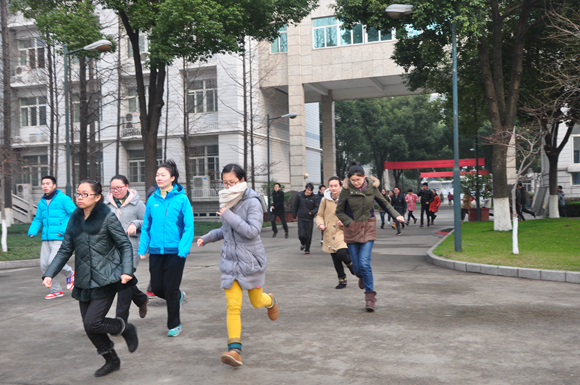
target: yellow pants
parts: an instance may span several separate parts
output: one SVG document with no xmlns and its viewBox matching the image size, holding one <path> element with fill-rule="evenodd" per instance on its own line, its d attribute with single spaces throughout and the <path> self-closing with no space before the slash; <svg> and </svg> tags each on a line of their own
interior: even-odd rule
<svg viewBox="0 0 580 385">
<path fill-rule="evenodd" d="M 229 340 L 240 340 L 242 327 L 240 314 L 242 305 L 242 297 L 243 293 L 242 289 L 237 281 L 234 281 L 230 289 L 224 289 L 227 302 L 227 327 Z M 267 307 L 272 305 L 272 298 L 268 295 L 263 293 L 261 288 L 248 290 L 248 294 L 251 303 L 254 308 L 258 308 Z"/>
</svg>

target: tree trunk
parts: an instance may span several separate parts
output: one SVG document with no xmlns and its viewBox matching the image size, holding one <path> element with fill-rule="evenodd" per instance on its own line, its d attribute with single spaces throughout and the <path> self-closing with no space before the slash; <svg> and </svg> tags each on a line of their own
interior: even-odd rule
<svg viewBox="0 0 580 385">
<path fill-rule="evenodd" d="M 47 65 L 49 81 L 49 100 L 50 116 L 49 131 L 50 135 L 49 156 L 49 174 L 54 176 L 55 160 L 55 101 L 54 94 L 55 96 L 53 73 L 52 47 L 49 45 L 47 45 Z"/>
<path fill-rule="evenodd" d="M 117 119 L 116 123 L 117 127 L 116 138 L 116 150 L 115 175 L 119 175 L 120 165 L 120 156 L 121 134 L 121 105 L 122 73 L 121 48 L 120 50 L 121 42 L 121 28 L 119 27 L 117 55 L 117 107 Z"/>
<path fill-rule="evenodd" d="M 96 180 L 97 176 L 97 156 L 96 136 L 95 123 L 96 113 L 95 104 L 99 102 L 96 99 L 96 91 L 94 73 L 94 59 L 90 58 L 89 61 L 89 79 L 88 83 L 90 96 L 88 102 L 88 107 L 87 107 L 90 125 L 89 138 L 89 177 Z"/>
<path fill-rule="evenodd" d="M 12 154 L 11 144 L 12 140 L 11 121 L 11 98 L 10 75 L 10 58 L 9 35 L 9 30 L 7 21 L 8 13 L 7 0 L 0 0 L 1 16 L 0 21 L 2 37 L 2 53 L 3 75 L 3 123 L 4 133 L 3 137 L 4 145 L 4 155 L 2 158 L 2 165 L 4 196 L 4 208 L 12 208 L 12 177 L 11 179 L 12 167 L 11 160 L 8 154 Z M 3 215 L 2 220 L 5 219 Z"/>
<path fill-rule="evenodd" d="M 251 188 L 255 191 L 255 174 L 254 141 L 254 132 L 253 117 L 254 119 L 253 110 L 253 93 L 252 70 L 252 60 L 251 43 L 251 39 L 249 42 L 249 50 L 250 54 L 249 59 L 249 103 L 250 111 L 249 115 L 250 119 L 250 136 L 251 166 Z"/>
<path fill-rule="evenodd" d="M 88 118 L 87 87 L 86 70 L 86 57 L 81 55 L 79 58 L 79 79 L 80 93 L 79 97 L 80 101 L 80 120 L 78 153 L 79 165 L 79 182 L 87 178 L 88 152 L 88 142 L 87 138 Z M 74 156 L 73 158 L 73 162 L 71 162 L 74 166 Z"/>
<path fill-rule="evenodd" d="M 558 192 L 557 188 L 558 184 L 558 166 L 559 152 L 554 152 L 550 154 L 546 154 L 549 162 L 549 218 L 559 218 L 558 201 Z"/>
<path fill-rule="evenodd" d="M 247 173 L 248 169 L 248 123 L 247 100 L 247 90 L 246 67 L 245 39 L 244 41 L 242 57 L 243 61 L 242 63 L 243 77 L 243 141 L 244 139 L 243 147 L 243 151 L 244 169 Z"/>
<path fill-rule="evenodd" d="M 184 57 L 183 62 L 183 131 L 183 141 L 184 155 L 185 171 L 186 189 L 187 195 L 191 203 L 192 200 L 192 187 L 191 183 L 192 171 L 190 167 L 189 156 L 189 126 L 190 122 L 189 120 L 188 99 L 189 75 L 187 65 L 187 61 Z"/>
</svg>

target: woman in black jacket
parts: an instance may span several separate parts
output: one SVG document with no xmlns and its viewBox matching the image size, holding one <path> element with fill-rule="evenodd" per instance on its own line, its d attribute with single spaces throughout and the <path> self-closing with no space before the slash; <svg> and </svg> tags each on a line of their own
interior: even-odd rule
<svg viewBox="0 0 580 385">
<path fill-rule="evenodd" d="M 285 232 L 285 238 L 288 239 L 288 227 L 285 219 L 284 198 L 284 193 L 281 189 L 281 185 L 279 183 L 275 183 L 274 187 L 274 191 L 272 195 L 273 199 L 271 209 L 271 216 L 270 218 L 272 226 L 273 233 L 272 237 L 276 237 L 278 231 L 276 223 L 276 217 L 279 217 Z"/>
<path fill-rule="evenodd" d="M 133 250 L 131 244 L 118 219 L 102 201 L 102 187 L 99 182 L 88 179 L 80 182 L 76 195 L 78 207 L 71 216 L 65 233 L 63 242 L 57 254 L 43 276 L 43 284 L 47 287 L 52 286 L 52 279 L 75 252 L 75 286 L 71 296 L 78 300 L 86 334 L 96 348 L 98 353 L 105 358 L 106 363 L 94 373 L 97 378 L 120 369 L 120 361 L 114 349 L 114 345 L 108 335 L 122 335 L 126 341 L 130 352 L 134 352 L 138 345 L 138 340 L 136 327 L 120 318 L 105 318 L 117 293 L 136 284 L 133 265 Z"/>
<path fill-rule="evenodd" d="M 399 213 L 404 217 L 407 210 L 407 205 L 405 195 L 401 193 L 400 187 L 394 187 L 393 191 L 393 195 L 391 197 L 391 204 L 395 210 Z M 400 222 L 396 221 L 397 235 L 401 235 L 401 225 L 404 229 L 404 222 Z"/>
</svg>

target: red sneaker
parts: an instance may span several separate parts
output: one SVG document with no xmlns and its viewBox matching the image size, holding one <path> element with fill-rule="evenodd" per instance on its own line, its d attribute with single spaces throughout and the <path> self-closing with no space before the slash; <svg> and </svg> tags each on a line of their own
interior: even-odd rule
<svg viewBox="0 0 580 385">
<path fill-rule="evenodd" d="M 59 297 L 63 297 L 64 295 L 65 294 L 61 291 L 57 292 L 51 293 L 45 296 L 45 300 L 46 298 L 47 300 Z"/>
<path fill-rule="evenodd" d="M 67 281 L 67 290 L 72 290 L 74 287 L 74 279 L 75 273 L 74 270 L 70 277 L 68 277 L 66 281 Z"/>
<path fill-rule="evenodd" d="M 148 292 L 146 293 L 149 298 L 156 298 L 157 296 L 152 292 Z"/>
</svg>

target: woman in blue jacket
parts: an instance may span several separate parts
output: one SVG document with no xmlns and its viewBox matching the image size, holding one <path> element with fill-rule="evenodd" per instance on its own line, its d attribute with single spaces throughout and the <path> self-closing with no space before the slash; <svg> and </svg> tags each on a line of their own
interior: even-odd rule
<svg viewBox="0 0 580 385">
<path fill-rule="evenodd" d="M 150 263 L 151 287 L 154 294 L 159 297 L 166 299 L 168 316 L 167 324 L 169 337 L 177 337 L 181 331 L 180 309 L 185 293 L 180 290 L 180 285 L 184 269 L 185 259 L 189 253 L 194 236 L 194 225 L 193 214 L 190 202 L 182 186 L 177 183 L 179 175 L 175 162 L 168 160 L 158 167 L 156 176 L 157 188 L 147 202 L 145 215 L 143 221 L 138 254 L 143 260 L 148 250 L 150 255 Z"/>
</svg>

